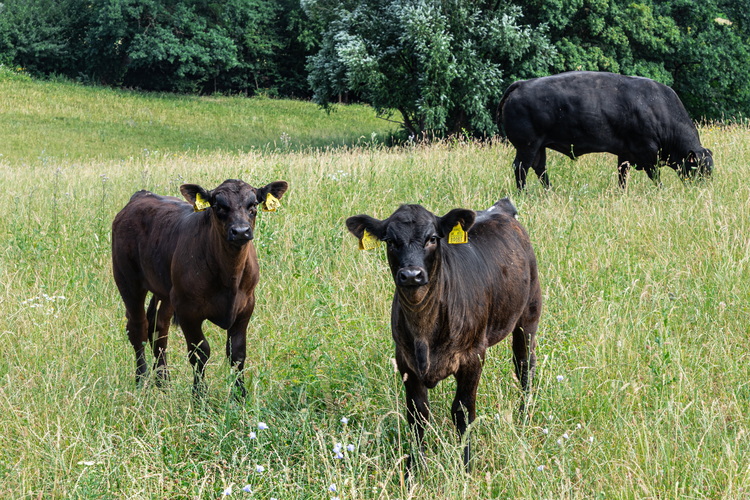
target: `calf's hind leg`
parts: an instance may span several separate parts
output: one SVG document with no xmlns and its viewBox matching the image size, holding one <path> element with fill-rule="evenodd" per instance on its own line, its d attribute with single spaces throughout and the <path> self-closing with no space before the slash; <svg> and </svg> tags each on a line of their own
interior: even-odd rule
<svg viewBox="0 0 750 500">
<path fill-rule="evenodd" d="M 136 387 L 142 387 L 148 374 L 148 367 L 145 357 L 145 347 L 148 341 L 148 324 L 144 308 L 146 291 L 143 292 L 133 297 L 129 296 L 123 296 L 126 308 L 126 319 L 127 317 L 126 329 L 129 340 L 135 351 L 136 363 L 136 375 L 135 377 Z"/>
<path fill-rule="evenodd" d="M 156 376 L 156 382 L 159 387 L 163 387 L 169 378 L 168 374 L 166 354 L 170 322 L 174 314 L 174 310 L 169 302 L 152 297 L 147 311 L 149 339 L 151 343 L 153 354 L 155 358 L 154 369 Z"/>
<path fill-rule="evenodd" d="M 114 251 L 113 256 L 113 271 L 114 279 L 126 310 L 126 329 L 129 340 L 135 351 L 136 363 L 136 372 L 135 377 L 136 387 L 141 387 L 144 383 L 149 370 L 145 357 L 145 347 L 149 340 L 148 333 L 148 321 L 144 306 L 147 292 L 143 284 L 137 277 L 139 273 L 138 269 L 131 266 L 129 261 Z"/>
<path fill-rule="evenodd" d="M 512 337 L 513 360 L 515 371 L 523 392 L 523 396 L 519 410 L 519 414 L 523 420 L 526 406 L 526 401 L 529 395 L 536 365 L 536 356 L 535 352 L 536 342 L 536 333 L 537 321 L 525 327 L 518 326 L 513 330 Z"/>
</svg>

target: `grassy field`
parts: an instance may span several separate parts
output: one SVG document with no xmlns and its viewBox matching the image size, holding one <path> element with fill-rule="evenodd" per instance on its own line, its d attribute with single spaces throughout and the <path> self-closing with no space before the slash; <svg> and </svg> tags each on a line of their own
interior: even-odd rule
<svg viewBox="0 0 750 500">
<path fill-rule="evenodd" d="M 582 498 L 746 498 L 750 496 L 750 362 L 748 343 L 750 263 L 750 129 L 702 127 L 703 144 L 715 151 L 716 175 L 711 182 L 683 185 L 672 171 L 663 170 L 661 190 L 636 171 L 626 193 L 618 188 L 613 157 L 593 154 L 574 162 L 550 153 L 552 191 L 547 192 L 532 178 L 527 193 L 515 193 L 511 169 L 513 150 L 502 144 L 480 145 L 458 141 L 393 149 L 377 145 L 306 151 L 238 147 L 230 136 L 242 136 L 249 123 L 237 122 L 229 131 L 212 120 L 213 100 L 153 98 L 64 86 L 23 82 L 5 86 L 12 89 L 78 95 L 81 100 L 111 100 L 111 108 L 150 98 L 164 130 L 171 128 L 171 116 L 184 116 L 180 130 L 195 129 L 218 140 L 214 147 L 172 149 L 145 135 L 126 136 L 120 146 L 55 146 L 55 155 L 38 157 L 37 150 L 52 150 L 44 138 L 76 136 L 68 119 L 13 128 L 13 117 L 26 111 L 20 103 L 14 114 L 0 109 L 2 137 L 0 220 L 0 408 L 0 498 L 219 498 L 231 488 L 231 498 L 289 499 Z M 440 215 L 455 207 L 485 208 L 504 195 L 511 195 L 536 248 L 545 302 L 538 345 L 539 363 L 528 424 L 518 424 L 512 416 L 519 397 L 507 341 L 490 350 L 479 390 L 478 419 L 473 427 L 476 466 L 469 476 L 462 471 L 460 449 L 449 418 L 454 383 L 447 379 L 431 392 L 434 422 L 427 435 L 427 466 L 412 484 L 404 483 L 402 473 L 410 438 L 405 422 L 401 383 L 393 368 L 388 316 L 393 286 L 382 249 L 362 253 L 342 222 L 358 212 L 386 218 L 401 202 L 419 202 Z M 231 372 L 222 354 L 225 332 L 205 324 L 214 353 L 207 370 L 208 397 L 202 405 L 191 400 L 192 379 L 181 334 L 173 327 L 170 347 L 172 382 L 167 389 L 134 389 L 134 355 L 124 332 L 124 310 L 110 274 L 110 227 L 113 216 L 139 188 L 177 196 L 180 183 L 193 181 L 211 189 L 230 176 L 258 185 L 282 178 L 291 184 L 280 211 L 259 215 L 256 241 L 261 269 L 257 308 L 250 327 L 246 401 L 240 405 L 230 399 Z M 284 105 L 288 102 L 230 100 L 242 106 Z M 16 134 L 34 134 L 38 142 L 25 146 Z M 359 122 L 357 134 L 384 133 Z M 88 122 L 93 134 L 106 117 Z M 154 154 L 130 154 L 146 147 Z"/>
<path fill-rule="evenodd" d="M 130 92 L 88 87 L 72 83 L 49 83 L 34 81 L 26 76 L 10 72 L 0 67 L 0 158 L 13 163 L 33 164 L 39 161 L 92 159 L 109 160 L 133 159 L 159 154 L 200 154 L 217 151 L 236 152 L 279 150 L 284 151 L 384 142 L 397 129 L 397 124 L 377 118 L 369 107 L 357 105 L 336 107 L 329 115 L 310 102 L 262 98 L 181 96 Z"/>
</svg>

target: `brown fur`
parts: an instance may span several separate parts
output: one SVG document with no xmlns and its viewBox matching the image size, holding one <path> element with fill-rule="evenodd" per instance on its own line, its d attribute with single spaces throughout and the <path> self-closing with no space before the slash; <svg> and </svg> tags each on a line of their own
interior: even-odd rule
<svg viewBox="0 0 750 500">
<path fill-rule="evenodd" d="M 210 356 L 210 348 L 202 330 L 202 323 L 206 319 L 228 331 L 226 350 L 232 364 L 239 372 L 236 385 L 240 395 L 246 394 L 242 377 L 246 353 L 246 330 L 255 305 L 254 290 L 259 278 L 257 258 L 252 242 L 258 205 L 264 201 L 269 193 L 280 199 L 288 187 L 287 182 L 279 181 L 257 189 L 239 180 L 228 180 L 210 192 L 197 185 L 185 184 L 179 189 L 189 202 L 173 197 L 156 195 L 147 191 L 137 191 L 114 219 L 112 230 L 113 269 L 115 281 L 125 304 L 128 336 L 136 354 L 136 384 L 141 385 L 148 372 L 144 351 L 146 343 L 150 343 L 156 360 L 154 368 L 160 383 L 167 379 L 166 354 L 169 323 L 173 316 L 185 334 L 190 362 L 195 369 L 194 392 L 200 395 L 205 364 Z M 211 205 L 203 211 L 195 211 L 197 196 L 205 200 Z M 144 302 L 148 291 L 154 295 L 145 313 Z"/>
<path fill-rule="evenodd" d="M 515 370 L 524 392 L 529 392 L 535 366 L 535 337 L 541 311 L 542 300 L 535 257 L 528 235 L 515 218 L 515 208 L 504 198 L 486 212 L 456 209 L 439 218 L 418 205 L 404 205 L 386 220 L 381 221 L 366 215 L 350 217 L 346 225 L 354 235 L 361 238 L 365 230 L 388 243 L 388 257 L 396 288 L 392 305 L 391 326 L 396 349 L 396 361 L 403 378 L 407 402 L 407 418 L 415 429 L 421 452 L 425 423 L 429 418 L 428 390 L 436 386 L 438 382 L 453 374 L 458 385 L 452 408 L 453 421 L 462 437 L 474 419 L 477 389 L 487 349 L 512 333 Z M 468 244 L 448 244 L 446 236 L 457 223 L 469 232 Z M 469 468 L 470 448 L 467 438 L 463 461 Z"/>
</svg>

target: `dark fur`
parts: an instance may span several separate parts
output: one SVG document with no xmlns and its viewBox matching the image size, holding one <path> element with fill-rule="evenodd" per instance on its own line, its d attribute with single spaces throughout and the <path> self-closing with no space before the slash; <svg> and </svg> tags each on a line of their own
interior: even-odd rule
<svg viewBox="0 0 750 500">
<path fill-rule="evenodd" d="M 419 205 L 403 205 L 387 219 L 381 221 L 366 215 L 351 216 L 346 222 L 348 229 L 360 239 L 365 229 L 388 244 L 388 260 L 397 287 L 392 304 L 391 328 L 396 350 L 396 361 L 404 382 L 407 404 L 407 418 L 415 429 L 421 452 L 425 421 L 429 419 L 428 390 L 452 374 L 457 380 L 457 389 L 452 408 L 453 420 L 461 437 L 474 419 L 477 389 L 487 349 L 512 333 L 515 370 L 523 390 L 528 393 L 535 368 L 535 337 L 542 306 L 541 291 L 537 275 L 537 264 L 528 235 L 515 218 L 515 207 L 505 198 L 488 210 L 476 213 L 470 210 L 456 209 L 439 218 Z M 469 243 L 456 245 L 447 243 L 447 235 L 457 222 L 469 233 Z M 470 460 L 470 446 L 467 438 L 463 460 L 468 468 Z"/>
<path fill-rule="evenodd" d="M 237 391 L 244 396 L 245 392 L 242 376 L 246 353 L 246 330 L 255 305 L 254 290 L 259 278 L 257 258 L 252 242 L 258 205 L 271 193 L 280 199 L 288 187 L 287 182 L 279 181 L 257 189 L 239 180 L 228 180 L 210 192 L 197 185 L 187 184 L 180 188 L 188 202 L 174 197 L 156 195 L 147 191 L 137 191 L 114 219 L 112 231 L 113 270 L 116 283 L 125 304 L 128 336 L 136 355 L 136 384 L 141 385 L 148 371 L 144 350 L 149 342 L 156 360 L 154 367 L 160 382 L 167 379 L 166 360 L 167 339 L 170 319 L 174 317 L 181 327 L 187 343 L 189 359 L 195 370 L 194 392 L 200 395 L 205 364 L 210 356 L 210 349 L 202 330 L 202 322 L 207 319 L 228 332 L 226 353 L 239 373 L 236 383 Z M 210 202 L 210 207 L 200 212 L 193 211 L 197 194 Z M 144 313 L 144 304 L 147 292 L 154 294 L 148 310 Z"/>
<path fill-rule="evenodd" d="M 502 125 L 506 135 L 517 151 L 513 164 L 518 189 L 524 189 L 528 170 L 532 167 L 545 187 L 549 187 L 545 148 L 549 148 L 573 158 L 592 152 L 610 152 L 618 157 L 619 185 L 625 188 L 629 166 L 644 169 L 652 180 L 658 183 L 658 167 L 664 163 L 677 171 L 682 179 L 699 175 L 711 176 L 713 166 L 712 152 L 701 146 L 697 130 L 679 98 L 671 88 L 646 78 L 625 76 L 606 72 L 570 72 L 551 76 L 515 82 L 508 87 L 501 101 Z"/>
</svg>

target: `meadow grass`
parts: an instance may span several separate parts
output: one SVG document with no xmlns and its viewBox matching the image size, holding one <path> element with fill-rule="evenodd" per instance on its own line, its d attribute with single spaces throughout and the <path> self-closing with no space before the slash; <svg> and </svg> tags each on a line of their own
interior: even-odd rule
<svg viewBox="0 0 750 500">
<path fill-rule="evenodd" d="M 750 361 L 748 353 L 748 288 L 750 249 L 749 129 L 702 127 L 703 144 L 715 151 L 717 171 L 710 182 L 682 184 L 671 170 L 663 169 L 663 188 L 656 188 L 642 172 L 633 172 L 626 192 L 617 187 L 614 157 L 594 154 L 575 161 L 550 153 L 551 192 L 530 177 L 528 192 L 516 194 L 511 168 L 513 149 L 501 143 L 483 145 L 458 141 L 393 148 L 377 145 L 301 151 L 272 150 L 164 152 L 110 159 L 102 150 L 85 160 L 63 156 L 12 162 L 1 158 L 0 234 L 5 242 L 0 252 L 0 496 L 10 498 L 218 498 L 231 487 L 231 498 L 456 498 L 742 498 L 750 495 Z M 362 253 L 344 226 L 345 217 L 363 212 L 383 219 L 404 202 L 421 203 L 440 216 L 454 207 L 483 208 L 510 194 L 536 249 L 545 303 L 539 333 L 539 363 L 527 423 L 513 417 L 520 397 L 507 340 L 490 350 L 479 389 L 477 422 L 472 426 L 476 468 L 468 475 L 462 471 L 460 448 L 449 416 L 455 383 L 447 379 L 430 393 L 434 418 L 427 434 L 426 463 L 412 484 L 403 482 L 404 459 L 410 449 L 401 382 L 392 365 L 393 350 L 388 319 L 393 286 L 382 249 Z M 248 333 L 247 400 L 237 404 L 230 396 L 233 375 L 223 355 L 224 332 L 208 322 L 205 328 L 214 353 L 207 368 L 207 398 L 201 405 L 191 399 L 192 378 L 181 333 L 173 326 L 170 347 L 171 384 L 165 389 L 134 389 L 134 356 L 124 330 L 124 310 L 111 277 L 110 227 L 113 216 L 138 188 L 179 196 L 179 184 L 193 181 L 209 188 L 236 176 L 258 186 L 281 178 L 291 184 L 278 212 L 259 215 L 256 241 L 261 269 L 257 307 Z"/>
<path fill-rule="evenodd" d="M 40 82 L 0 67 L 0 158 L 12 163 L 30 164 L 53 159 L 127 159 L 159 154 L 179 154 L 211 151 L 242 152 L 254 150 L 292 150 L 387 142 L 397 129 L 397 124 L 377 118 L 370 107 L 362 105 L 338 106 L 330 113 L 322 112 L 318 106 L 310 102 L 257 97 L 250 99 L 240 96 L 198 96 L 145 93 L 83 86 L 72 82 Z"/>
</svg>

